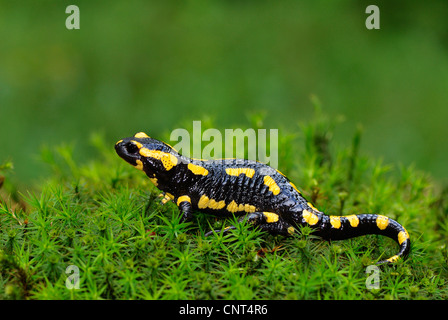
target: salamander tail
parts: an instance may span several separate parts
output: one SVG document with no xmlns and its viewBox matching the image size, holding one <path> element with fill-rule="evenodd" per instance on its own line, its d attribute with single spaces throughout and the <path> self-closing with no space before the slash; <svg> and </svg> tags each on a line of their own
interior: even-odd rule
<svg viewBox="0 0 448 320">
<path fill-rule="evenodd" d="M 321 224 L 318 233 L 319 235 L 328 240 L 340 240 L 371 234 L 376 234 L 388 237 L 396 241 L 400 247 L 399 252 L 395 255 L 387 259 L 379 261 L 378 264 L 393 263 L 402 258 L 406 258 L 410 251 L 411 246 L 409 234 L 401 224 L 394 220 L 382 215 L 374 214 L 358 214 L 360 215 L 340 216 L 331 216 L 323 215 L 320 220 Z"/>
</svg>

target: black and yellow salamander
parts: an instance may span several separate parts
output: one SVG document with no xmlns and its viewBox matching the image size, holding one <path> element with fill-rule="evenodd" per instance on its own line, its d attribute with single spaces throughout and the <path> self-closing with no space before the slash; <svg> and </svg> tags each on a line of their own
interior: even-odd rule
<svg viewBox="0 0 448 320">
<path fill-rule="evenodd" d="M 370 234 L 377 234 L 393 238 L 400 246 L 399 252 L 390 258 L 379 262 L 378 264 L 394 262 L 407 256 L 410 250 L 410 240 L 408 232 L 401 224 L 385 216 L 376 214 L 365 214 L 342 216 L 325 215 L 306 200 L 294 184 L 280 172 L 267 165 L 255 161 L 239 159 L 209 160 L 197 160 L 182 156 L 169 145 L 140 132 L 129 138 L 122 139 L 116 143 L 115 148 L 118 155 L 133 166 L 145 172 L 150 179 L 165 194 L 165 201 L 173 200 L 182 213 L 182 221 L 190 220 L 194 211 L 206 212 L 222 217 L 235 215 L 240 216 L 240 221 L 246 221 L 273 234 L 291 235 L 301 226 L 310 226 L 314 233 L 326 240 L 340 240 Z M 236 227 L 232 226 L 224 229 L 223 233 Z"/>
</svg>

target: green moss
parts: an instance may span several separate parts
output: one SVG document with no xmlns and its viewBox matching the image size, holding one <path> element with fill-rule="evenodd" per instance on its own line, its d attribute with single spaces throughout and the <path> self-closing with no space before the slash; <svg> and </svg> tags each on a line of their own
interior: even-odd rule
<svg viewBox="0 0 448 320">
<path fill-rule="evenodd" d="M 448 230 L 446 190 L 440 190 L 430 177 L 412 167 L 390 164 L 358 154 L 363 129 L 358 128 L 348 146 L 335 145 L 332 139 L 333 129 L 337 124 L 318 112 L 314 121 L 300 125 L 290 133 L 280 133 L 279 150 L 295 150 L 280 153 L 279 167 L 318 208 L 330 214 L 348 214 L 368 212 L 381 213 L 400 221 L 409 231 L 412 242 L 412 252 L 408 260 L 380 268 L 380 289 L 366 289 L 366 267 L 381 257 L 393 255 L 398 246 L 389 239 L 378 236 L 368 236 L 328 243 L 312 235 L 308 227 L 292 237 L 273 236 L 243 225 L 226 235 L 218 234 L 205 238 L 204 232 L 235 223 L 235 219 L 221 221 L 210 215 L 197 214 L 192 222 L 181 223 L 178 210 L 174 204 L 161 205 L 157 190 L 141 172 L 132 168 L 116 156 L 112 148 L 113 142 L 106 142 L 97 135 L 92 138 L 101 156 L 95 161 L 81 165 L 73 160 L 74 149 L 69 146 L 43 150 L 45 158 L 53 169 L 53 175 L 41 184 L 41 190 L 20 195 L 25 205 L 13 208 L 10 202 L 0 202 L 0 233 L 0 298 L 5 299 L 447 299 L 447 238 Z M 79 267 L 79 289 L 67 289 L 66 282 L 71 273 L 65 273 L 70 264 Z"/>
</svg>

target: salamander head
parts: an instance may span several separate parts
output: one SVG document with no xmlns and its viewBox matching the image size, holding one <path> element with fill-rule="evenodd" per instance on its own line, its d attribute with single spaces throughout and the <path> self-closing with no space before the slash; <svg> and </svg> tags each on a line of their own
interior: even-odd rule
<svg viewBox="0 0 448 320">
<path fill-rule="evenodd" d="M 151 177 L 160 173 L 170 171 L 178 162 L 177 153 L 168 145 L 158 140 L 151 138 L 143 132 L 139 132 L 132 137 L 126 138 L 118 141 L 115 145 L 115 149 L 118 155 L 126 161 L 138 169 L 145 171 L 146 174 Z"/>
</svg>

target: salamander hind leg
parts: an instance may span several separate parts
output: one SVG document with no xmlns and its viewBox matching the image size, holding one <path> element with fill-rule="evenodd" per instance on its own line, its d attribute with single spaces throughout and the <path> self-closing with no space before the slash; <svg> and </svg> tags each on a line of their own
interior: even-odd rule
<svg viewBox="0 0 448 320">
<path fill-rule="evenodd" d="M 278 234 L 286 236 L 293 234 L 295 231 L 294 227 L 283 219 L 281 216 L 275 213 L 269 212 L 262 212 L 262 213 L 264 217 L 264 222 L 258 226 L 263 230 L 268 232 L 271 234 Z"/>
<path fill-rule="evenodd" d="M 160 203 L 161 205 L 165 205 L 168 202 L 173 200 L 174 198 L 174 196 L 172 194 L 163 192 L 158 195 L 158 198 L 161 198 Z"/>
</svg>

